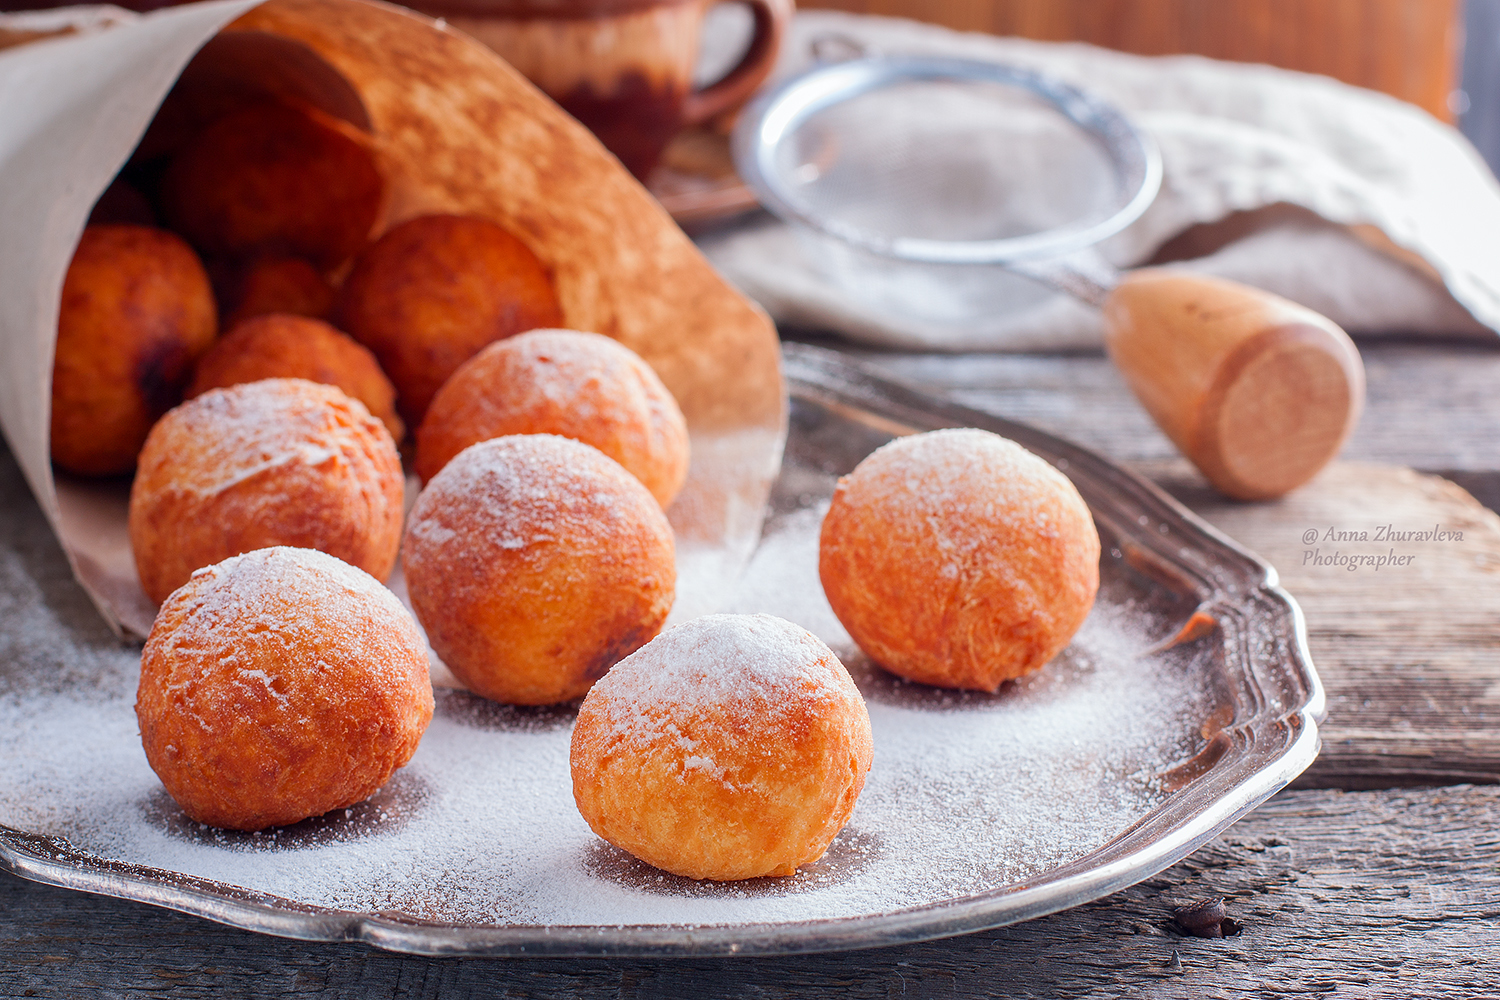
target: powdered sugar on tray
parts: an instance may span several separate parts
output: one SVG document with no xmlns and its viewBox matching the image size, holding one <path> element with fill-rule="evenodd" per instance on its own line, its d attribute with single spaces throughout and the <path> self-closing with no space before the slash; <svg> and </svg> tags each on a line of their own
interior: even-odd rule
<svg viewBox="0 0 1500 1000">
<path fill-rule="evenodd" d="M 367 803 L 280 830 L 249 834 L 212 830 L 185 819 L 145 763 L 132 711 L 138 652 L 115 642 L 70 589 L 61 556 L 49 551 L 42 586 L 25 524 L 8 529 L 0 555 L 5 620 L 0 665 L 0 825 L 65 839 L 83 854 L 216 880 L 322 907 L 361 912 L 395 911 L 460 924 L 616 925 L 773 923 L 864 916 L 959 898 L 1031 877 L 1099 848 L 1162 801 L 1160 774 L 1196 751 L 1208 696 L 1184 659 L 1139 656 L 1161 629 L 1125 587 L 1110 587 L 1070 649 L 1041 672 L 994 695 L 946 692 L 900 681 L 867 663 L 832 617 L 817 581 L 817 536 L 833 478 L 800 470 L 817 488 L 775 516 L 734 600 L 734 610 L 778 614 L 820 635 L 845 661 L 866 699 L 874 731 L 875 763 L 851 821 L 823 859 L 789 878 L 703 884 L 658 872 L 594 837 L 572 803 L 567 753 L 576 707 L 509 709 L 455 690 L 439 692 L 437 714 L 412 762 Z"/>
</svg>

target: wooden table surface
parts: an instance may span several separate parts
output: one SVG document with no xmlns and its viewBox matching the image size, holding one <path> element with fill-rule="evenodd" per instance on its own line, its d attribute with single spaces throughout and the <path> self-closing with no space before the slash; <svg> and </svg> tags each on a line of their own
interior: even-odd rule
<svg viewBox="0 0 1500 1000">
<path fill-rule="evenodd" d="M 1101 356 L 941 356 L 848 350 L 881 370 L 934 387 L 976 407 L 1034 423 L 1147 473 L 1212 522 L 1271 560 L 1307 614 L 1311 652 L 1330 695 L 1322 756 L 1297 782 L 1183 862 L 1125 891 L 1082 907 L 1011 927 L 922 944 L 828 955 L 700 960 L 432 959 L 385 953 L 360 944 L 314 943 L 260 936 L 148 906 L 58 889 L 0 873 L 0 995 L 73 997 L 257 995 L 387 997 L 853 997 L 1080 996 L 1231 997 L 1302 993 L 1341 997 L 1492 996 L 1500 986 L 1500 639 L 1500 518 L 1473 497 L 1500 508 L 1500 344 L 1364 342 L 1370 405 L 1342 460 L 1305 488 L 1274 504 L 1229 504 L 1213 496 L 1179 459 Z M 1220 896 L 1240 933 L 1222 938 L 1188 937 L 1172 918 L 1176 906 Z M 1406 559 L 1377 573 L 1318 564 L 1304 552 L 1326 545 L 1391 550 Z M 1325 542 L 1331 532 L 1405 532 L 1435 525 L 1463 534 L 1460 541 Z M 14 463 L 0 455 L 6 495 L 17 495 Z"/>
</svg>

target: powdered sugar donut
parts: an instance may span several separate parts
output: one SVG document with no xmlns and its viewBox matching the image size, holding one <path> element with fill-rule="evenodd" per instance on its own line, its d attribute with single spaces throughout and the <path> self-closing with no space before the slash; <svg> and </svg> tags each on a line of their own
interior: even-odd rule
<svg viewBox="0 0 1500 1000">
<path fill-rule="evenodd" d="M 994 691 L 1003 681 L 1037 670 L 1065 647 L 1086 618 L 1098 589 L 1099 538 L 1088 509 L 1071 482 L 1049 464 L 1007 439 L 978 429 L 949 429 L 897 439 L 872 453 L 838 484 L 821 530 L 819 571 L 830 606 L 861 648 L 881 666 L 909 679 L 939 686 Z"/>
<path fill-rule="evenodd" d="M 863 699 L 842 664 L 825 644 L 801 627 L 768 615 L 713 615 L 673 627 L 620 663 L 591 690 L 580 710 L 570 749 L 574 796 L 583 817 L 599 836 L 660 869 L 697 879 L 731 880 L 794 873 L 799 866 L 819 859 L 848 820 L 872 762 L 872 732 Z"/>
<path fill-rule="evenodd" d="M 389 431 L 360 403 L 333 386 L 279 377 L 209 391 L 167 413 L 153 428 L 140 455 L 129 506 L 129 533 L 142 588 L 157 603 L 188 580 L 193 571 L 240 553 L 278 544 L 323 550 L 383 580 L 393 568 L 401 536 L 404 482 L 400 459 Z"/>
<path fill-rule="evenodd" d="M 412 510 L 403 549 L 403 561 L 411 602 L 438 656 L 471 691 L 493 700 L 519 704 L 551 704 L 580 698 L 614 663 L 655 636 L 668 616 L 675 592 L 675 545 L 670 525 L 650 492 L 621 466 L 591 446 L 552 434 L 499 437 L 467 448 L 430 481 Z"/>
<path fill-rule="evenodd" d="M 603 335 L 569 330 L 536 330 L 493 343 L 464 363 L 444 384 L 433 399 L 417 435 L 416 470 L 425 482 L 459 452 L 475 442 L 509 434 L 552 433 L 594 445 L 642 481 L 665 509 L 681 488 L 688 471 L 689 445 L 685 420 L 676 402 L 654 371 L 629 348 Z"/>
<path fill-rule="evenodd" d="M 275 547 L 239 555 L 199 571 L 163 603 L 143 652 L 136 708 L 145 754 L 169 793 L 192 819 L 214 826 L 250 830 L 291 823 L 360 802 L 379 789 L 413 754 L 434 710 L 425 646 L 409 614 L 386 588 L 367 574 L 331 556 L 311 550 Z"/>
</svg>

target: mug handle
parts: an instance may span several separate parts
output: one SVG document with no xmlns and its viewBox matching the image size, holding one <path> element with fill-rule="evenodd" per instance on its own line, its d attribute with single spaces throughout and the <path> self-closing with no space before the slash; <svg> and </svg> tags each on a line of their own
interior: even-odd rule
<svg viewBox="0 0 1500 1000">
<path fill-rule="evenodd" d="M 705 88 L 691 92 L 686 96 L 683 107 L 684 124 L 690 126 L 701 124 L 744 103 L 770 74 L 773 68 L 794 9 L 794 0 L 736 0 L 750 7 L 754 18 L 754 33 L 750 45 L 738 64 L 721 79 Z"/>
</svg>

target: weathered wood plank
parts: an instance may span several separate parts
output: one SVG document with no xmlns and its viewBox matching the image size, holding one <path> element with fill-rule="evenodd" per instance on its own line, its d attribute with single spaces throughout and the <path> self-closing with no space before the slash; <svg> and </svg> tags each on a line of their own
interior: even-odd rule
<svg viewBox="0 0 1500 1000">
<path fill-rule="evenodd" d="M 1500 780 L 1500 541 L 1500 517 L 1450 482 L 1401 468 L 1365 463 L 1336 463 L 1303 488 L 1273 503 L 1234 503 L 1216 495 L 1184 461 L 1136 466 L 1209 521 L 1271 562 L 1306 614 L 1311 654 L 1329 694 L 1329 712 L 1321 755 L 1299 782 L 1306 786 L 1350 788 Z"/>
<path fill-rule="evenodd" d="M 0 995 L 116 997 L 251 995 L 450 998 L 485 996 L 581 998 L 840 997 L 1255 997 L 1317 993 L 1340 997 L 1487 996 L 1500 977 L 1500 847 L 1493 830 L 1500 813 L 1500 787 L 1460 787 L 1381 792 L 1286 791 L 1189 859 L 1132 888 L 1090 905 L 1013 927 L 918 945 L 822 956 L 666 961 L 428 959 L 383 953 L 360 945 L 312 943 L 262 937 L 137 904 L 77 894 L 0 875 Z M 1223 896 L 1242 933 L 1225 939 L 1187 938 L 1171 919 L 1174 907 L 1204 896 Z"/>
<path fill-rule="evenodd" d="M 1500 455 L 1494 444 L 1500 437 L 1500 340 L 1495 343 L 1361 342 L 1368 383 L 1366 410 L 1342 456 L 1345 460 L 1376 461 L 1443 473 L 1467 473 L 1484 483 L 1500 483 Z M 1035 425 L 1123 462 L 1174 459 L 1178 452 L 1152 422 L 1106 357 L 1101 354 L 1057 355 L 949 355 L 905 353 L 851 347 L 843 342 L 811 339 L 894 376 L 930 385 L 973 407 Z"/>
</svg>

